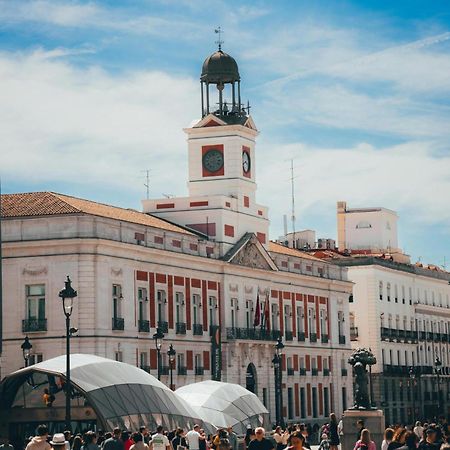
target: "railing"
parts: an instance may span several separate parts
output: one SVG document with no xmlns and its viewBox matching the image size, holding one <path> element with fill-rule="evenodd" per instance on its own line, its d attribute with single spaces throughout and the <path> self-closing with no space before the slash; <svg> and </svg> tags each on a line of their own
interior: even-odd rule
<svg viewBox="0 0 450 450">
<path fill-rule="evenodd" d="M 305 333 L 303 332 L 298 332 L 297 334 L 297 338 L 299 342 L 304 342 L 305 340 Z"/>
<path fill-rule="evenodd" d="M 339 335 L 339 344 L 344 344 L 346 343 L 346 339 L 345 335 Z"/>
<path fill-rule="evenodd" d="M 287 369 L 287 375 L 290 376 L 294 375 L 294 368 L 290 368 L 292 367 L 288 368 Z"/>
<path fill-rule="evenodd" d="M 341 376 L 347 376 L 348 374 L 348 370 L 346 368 L 342 368 L 341 371 Z"/>
<path fill-rule="evenodd" d="M 203 335 L 203 325 L 201 324 L 193 324 L 193 335 Z"/>
<path fill-rule="evenodd" d="M 318 374 L 318 369 L 316 368 L 312 368 L 311 371 L 312 376 L 317 376 Z"/>
<path fill-rule="evenodd" d="M 141 332 L 149 332 L 150 330 L 150 324 L 149 320 L 138 320 L 138 331 Z"/>
<path fill-rule="evenodd" d="M 112 330 L 124 330 L 124 318 L 114 317 L 112 319 Z"/>
<path fill-rule="evenodd" d="M 47 319 L 24 319 L 26 320 L 22 320 L 22 331 L 25 332 L 30 332 L 47 331 Z"/>
<path fill-rule="evenodd" d="M 168 322 L 166 321 L 158 321 L 157 326 L 162 333 L 168 333 Z"/>
<path fill-rule="evenodd" d="M 306 374 L 306 368 L 300 368 L 300 376 L 305 376 Z"/>
<path fill-rule="evenodd" d="M 148 365 L 141 365 L 140 368 L 145 371 L 145 372 L 150 373 L 150 366 Z"/>
<path fill-rule="evenodd" d="M 285 340 L 288 341 L 293 341 L 293 332 L 291 331 L 286 330 L 285 333 Z"/>
<path fill-rule="evenodd" d="M 310 342 L 317 342 L 317 333 L 311 333 L 310 332 L 309 337 Z"/>
<path fill-rule="evenodd" d="M 204 367 L 197 366 L 196 368 L 195 366 L 195 375 L 204 375 Z"/>
<path fill-rule="evenodd" d="M 238 339 L 259 340 L 263 340 L 276 341 L 280 336 L 280 330 L 268 330 L 257 328 L 227 328 L 226 330 L 228 339 Z"/>
<path fill-rule="evenodd" d="M 358 340 L 359 335 L 358 328 L 359 327 L 351 326 L 350 329 L 350 337 L 351 341 L 355 341 Z"/>
<path fill-rule="evenodd" d="M 187 367 L 185 366 L 178 366 L 178 375 L 187 375 Z"/>
<path fill-rule="evenodd" d="M 321 334 L 321 342 L 323 343 L 327 343 L 329 342 L 329 338 L 328 334 Z"/>
<path fill-rule="evenodd" d="M 176 324 L 176 334 L 186 334 L 186 323 L 178 322 Z"/>
<path fill-rule="evenodd" d="M 330 374 L 330 369 L 327 368 L 323 368 L 323 375 L 325 376 L 329 376 Z"/>
</svg>

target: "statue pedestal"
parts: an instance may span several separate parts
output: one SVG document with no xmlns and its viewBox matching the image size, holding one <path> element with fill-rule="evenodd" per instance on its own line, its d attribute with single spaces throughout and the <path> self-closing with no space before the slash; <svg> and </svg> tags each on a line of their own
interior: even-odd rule
<svg viewBox="0 0 450 450">
<path fill-rule="evenodd" d="M 370 431 L 372 440 L 375 442 L 377 449 L 381 448 L 381 445 L 385 428 L 385 420 L 383 410 L 358 410 L 346 410 L 343 415 L 343 436 L 341 436 L 341 450 L 353 450 L 354 447 L 357 440 L 358 429 L 356 424 L 359 419 L 364 420 L 364 428 L 366 428 Z"/>
</svg>

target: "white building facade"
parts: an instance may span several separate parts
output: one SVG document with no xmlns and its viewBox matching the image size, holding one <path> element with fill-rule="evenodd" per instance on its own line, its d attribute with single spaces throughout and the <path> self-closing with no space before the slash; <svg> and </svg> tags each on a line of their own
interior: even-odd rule
<svg viewBox="0 0 450 450">
<path fill-rule="evenodd" d="M 256 153 L 254 142 L 257 132 L 252 118 L 234 99 L 238 96 L 233 83 L 233 106 L 228 107 L 221 97 L 219 111 L 212 112 L 202 106 L 203 118 L 188 131 L 190 197 L 143 202 L 144 213 L 115 207 L 64 195 L 46 192 L 2 195 L 3 267 L 3 334 L 2 377 L 24 365 L 20 344 L 27 335 L 33 346 L 30 364 L 65 353 L 65 329 L 61 301 L 57 296 L 68 274 L 78 292 L 71 324 L 80 331 L 72 339 L 72 352 L 89 353 L 130 363 L 156 375 L 158 357 L 152 336 L 159 328 L 164 334 L 160 370 L 163 382 L 169 384 L 171 368 L 175 387 L 209 378 L 241 384 L 257 394 L 275 418 L 274 378 L 272 362 L 278 337 L 282 337 L 285 347 L 282 359 L 284 421 L 322 423 L 331 411 L 339 414 L 351 404 L 352 384 L 346 362 L 351 352 L 349 329 L 349 300 L 353 286 L 347 279 L 347 270 L 302 252 L 269 241 L 267 209 L 256 203 L 255 165 Z M 207 76 L 214 74 L 214 59 L 226 58 L 225 63 L 234 67 L 224 52 L 217 52 L 205 61 Z M 167 353 L 170 343 L 176 350 L 175 364 L 169 365 Z M 204 77 L 205 82 L 215 84 L 212 78 Z M 230 79 L 239 80 L 234 71 Z"/>
</svg>

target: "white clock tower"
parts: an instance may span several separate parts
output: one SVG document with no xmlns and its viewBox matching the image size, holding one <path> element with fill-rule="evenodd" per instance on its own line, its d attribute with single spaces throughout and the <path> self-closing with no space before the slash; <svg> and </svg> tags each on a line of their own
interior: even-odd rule
<svg viewBox="0 0 450 450">
<path fill-rule="evenodd" d="M 220 49 L 207 58 L 203 65 L 201 78 L 202 119 L 192 127 L 184 130 L 188 137 L 189 173 L 189 197 L 152 200 L 143 200 L 144 211 L 198 231 L 222 244 L 223 254 L 246 233 L 253 232 L 264 246 L 268 241 L 268 225 L 267 208 L 256 203 L 255 162 L 255 140 L 258 132 L 249 113 L 249 106 L 244 107 L 241 103 L 239 70 L 235 60 L 224 52 Z M 215 94 L 218 98 L 217 109 L 210 107 L 210 100 Z M 225 98 L 226 92 L 231 96 L 229 102 Z"/>
</svg>

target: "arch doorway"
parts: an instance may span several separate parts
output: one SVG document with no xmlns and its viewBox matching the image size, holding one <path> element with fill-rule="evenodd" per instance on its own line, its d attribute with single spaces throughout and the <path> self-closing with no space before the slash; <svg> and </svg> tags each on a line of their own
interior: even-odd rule
<svg viewBox="0 0 450 450">
<path fill-rule="evenodd" d="M 256 369 L 253 363 L 251 363 L 247 366 L 246 375 L 246 389 L 253 393 L 257 395 L 257 374 Z"/>
</svg>

